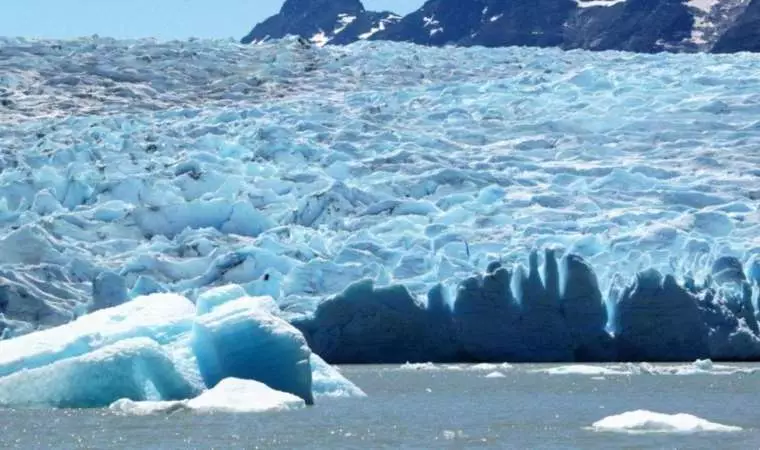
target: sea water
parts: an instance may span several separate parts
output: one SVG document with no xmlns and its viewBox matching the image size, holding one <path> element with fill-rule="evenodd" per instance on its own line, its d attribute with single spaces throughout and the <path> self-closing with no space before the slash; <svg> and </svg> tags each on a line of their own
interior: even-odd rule
<svg viewBox="0 0 760 450">
<path fill-rule="evenodd" d="M 261 414 L 200 414 L 183 411 L 145 416 L 127 416 L 107 410 L 0 410 L 0 448 L 139 449 L 368 448 L 590 448 L 752 448 L 760 441 L 754 397 L 760 377 L 759 365 L 740 365 L 701 367 L 697 365 L 598 365 L 594 366 L 520 365 L 427 365 L 400 366 L 353 366 L 340 369 L 369 395 L 360 399 L 321 399 L 315 407 L 285 412 Z M 635 432 L 621 428 L 605 432 L 593 425 L 606 417 L 639 410 L 665 414 L 687 413 L 713 424 L 702 431 L 692 431 L 687 421 L 674 419 L 669 428 L 654 421 Z"/>
</svg>

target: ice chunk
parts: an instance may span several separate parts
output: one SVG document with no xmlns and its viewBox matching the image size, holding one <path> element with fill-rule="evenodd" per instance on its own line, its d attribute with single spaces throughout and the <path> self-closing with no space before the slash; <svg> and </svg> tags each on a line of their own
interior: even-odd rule
<svg viewBox="0 0 760 450">
<path fill-rule="evenodd" d="M 313 403 L 310 351 L 302 334 L 290 324 L 262 309 L 261 304 L 254 299 L 247 297 L 222 304 L 207 314 L 198 316 L 193 327 L 192 344 L 204 382 L 210 387 L 216 386 L 222 379 L 230 377 L 257 380 L 275 389 L 297 395 L 309 404 Z"/>
<path fill-rule="evenodd" d="M 435 371 L 443 369 L 439 366 L 438 366 L 431 362 L 419 363 L 411 363 L 407 362 L 398 368 L 398 370 L 407 371 Z"/>
<path fill-rule="evenodd" d="M 220 382 L 213 388 L 190 400 L 176 401 L 134 401 L 130 399 L 121 399 L 108 406 L 111 411 L 132 415 L 148 415 L 160 413 L 173 413 L 178 411 L 189 410 L 204 413 L 255 413 L 281 411 L 296 409 L 304 406 L 304 400 L 294 395 L 274 390 L 264 384 L 257 381 L 232 378 L 226 378 Z"/>
<path fill-rule="evenodd" d="M 338 397 L 366 397 L 366 394 L 357 386 L 342 375 L 337 368 L 331 366 L 316 354 L 312 353 L 310 359 L 312 370 L 312 390 L 315 396 Z"/>
<path fill-rule="evenodd" d="M 637 410 L 607 417 L 592 424 L 591 428 L 595 431 L 615 432 L 635 434 L 644 433 L 687 433 L 710 432 L 733 432 L 742 431 L 741 427 L 720 424 L 711 422 L 693 415 L 682 413 L 670 415 L 643 410 Z"/>
<path fill-rule="evenodd" d="M 254 380 L 230 378 L 225 378 L 214 387 L 186 403 L 191 409 L 206 412 L 218 411 L 223 412 L 245 413 L 286 410 L 300 407 L 304 405 L 304 400 L 295 395 L 275 390 L 260 382 Z"/>
<path fill-rule="evenodd" d="M 725 256 L 717 259 L 713 264 L 711 270 L 713 279 L 717 284 L 740 283 L 746 280 L 746 279 L 741 262 L 735 257 Z"/>
<path fill-rule="evenodd" d="M 600 366 L 579 365 L 561 366 L 544 369 L 539 369 L 535 372 L 550 374 L 551 375 L 579 375 L 588 376 L 611 375 L 630 375 L 629 371 Z"/>
<path fill-rule="evenodd" d="M 134 284 L 134 285 L 128 295 L 132 298 L 158 293 L 167 292 L 160 284 L 150 277 L 141 275 L 137 279 Z"/>
<path fill-rule="evenodd" d="M 496 371 L 492 372 L 491 372 L 483 377 L 486 378 L 506 378 L 506 375 L 500 372 Z"/>
<path fill-rule="evenodd" d="M 0 379 L 0 405 L 8 407 L 33 406 L 48 406 L 65 408 L 104 407 L 121 398 L 128 398 L 135 401 L 148 400 L 177 400 L 195 396 L 197 392 L 175 367 L 170 358 L 155 341 L 147 338 L 137 338 L 124 340 L 84 355 L 65 359 L 38 368 L 20 371 Z"/>
</svg>

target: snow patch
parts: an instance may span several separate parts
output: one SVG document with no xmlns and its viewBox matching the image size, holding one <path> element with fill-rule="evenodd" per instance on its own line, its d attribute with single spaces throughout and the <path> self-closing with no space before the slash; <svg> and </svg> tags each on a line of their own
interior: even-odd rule
<svg viewBox="0 0 760 450">
<path fill-rule="evenodd" d="M 623 3 L 627 0 L 575 0 L 577 5 L 579 8 L 602 7 L 608 7 L 613 6 L 617 4 Z"/>
</svg>

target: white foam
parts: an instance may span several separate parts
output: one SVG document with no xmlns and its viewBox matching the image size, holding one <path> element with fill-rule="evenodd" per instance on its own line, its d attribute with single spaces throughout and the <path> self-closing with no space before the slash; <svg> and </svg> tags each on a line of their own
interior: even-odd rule
<svg viewBox="0 0 760 450">
<path fill-rule="evenodd" d="M 643 410 L 636 410 L 617 415 L 609 416 L 592 424 L 591 429 L 600 432 L 613 432 L 634 434 L 655 433 L 689 433 L 712 432 L 733 432 L 742 431 L 741 427 L 720 424 L 711 422 L 693 415 L 682 413 L 670 415 Z"/>
</svg>

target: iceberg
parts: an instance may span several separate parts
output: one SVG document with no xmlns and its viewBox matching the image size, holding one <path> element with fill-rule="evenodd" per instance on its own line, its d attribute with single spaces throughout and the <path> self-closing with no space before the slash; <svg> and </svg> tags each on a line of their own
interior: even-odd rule
<svg viewBox="0 0 760 450">
<path fill-rule="evenodd" d="M 683 413 L 675 414 L 665 414 L 642 410 L 636 410 L 604 418 L 592 424 L 591 429 L 595 431 L 606 432 L 614 432 L 634 434 L 655 433 L 678 433 L 682 434 L 716 432 L 733 432 L 742 431 L 741 427 L 727 425 L 711 422 L 693 415 Z"/>
<path fill-rule="evenodd" d="M 86 315 L 68 324 L 11 339 L 0 341 L 0 406 L 19 407 L 42 406 L 76 408 L 109 406 L 135 414 L 153 411 L 173 411 L 178 409 L 240 411 L 262 411 L 294 406 L 293 397 L 303 404 L 314 404 L 314 397 L 365 397 L 365 393 L 309 349 L 302 334 L 285 320 L 274 315 L 280 310 L 270 297 L 249 297 L 241 287 L 232 285 L 217 288 L 201 294 L 197 306 L 183 296 L 172 294 L 152 294 Z M 249 400 L 246 404 L 236 405 L 230 400 L 238 395 Z"/>
<path fill-rule="evenodd" d="M 193 399 L 180 401 L 135 401 L 129 398 L 120 399 L 109 405 L 110 410 L 119 413 L 130 415 L 149 415 L 162 413 L 167 414 L 182 411 L 190 411 L 202 413 L 256 413 L 286 411 L 300 408 L 305 405 L 304 400 L 294 395 L 274 390 L 262 383 L 256 381 L 231 378 L 225 378 L 213 388 L 206 391 Z"/>
</svg>

